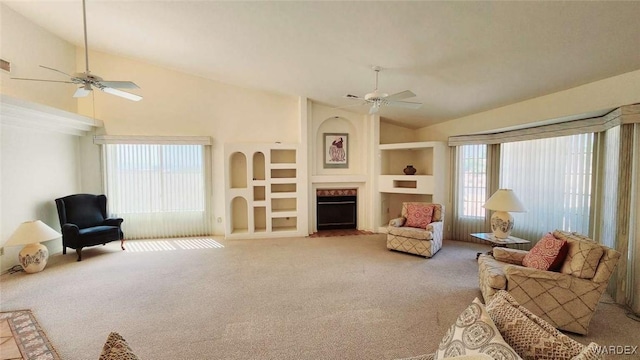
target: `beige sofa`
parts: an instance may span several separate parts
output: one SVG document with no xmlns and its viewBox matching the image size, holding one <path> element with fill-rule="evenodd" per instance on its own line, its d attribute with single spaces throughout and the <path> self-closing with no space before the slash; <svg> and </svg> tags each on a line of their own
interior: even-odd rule
<svg viewBox="0 0 640 360">
<path fill-rule="evenodd" d="M 485 306 L 477 298 L 462 312 L 444 335 L 435 353 L 422 355 L 398 360 L 472 359 L 484 359 L 487 355 L 489 359 L 516 360 L 599 360 L 603 358 L 598 344 L 592 343 L 585 345 L 570 338 L 522 306 L 506 291 L 500 290 L 493 297 L 491 301 Z"/>
<path fill-rule="evenodd" d="M 481 255 L 478 260 L 479 266 L 479 284 L 485 303 L 489 302 L 497 291 L 505 290 L 515 298 L 521 305 L 559 329 L 581 334 L 587 334 L 590 322 L 600 298 L 607 286 L 620 255 L 617 251 L 596 243 L 591 239 L 576 233 L 570 233 L 557 230 L 552 233 L 556 238 L 566 240 L 568 245 L 568 254 L 558 272 L 544 271 L 522 266 L 522 261 L 527 251 L 503 248 L 493 248 L 493 256 Z"/>
<path fill-rule="evenodd" d="M 401 213 L 401 217 L 390 220 L 387 230 L 387 249 L 394 250 L 414 254 L 430 258 L 442 247 L 444 224 L 444 206 L 440 204 L 436 204 L 413 202 L 404 202 L 402 208 Z M 407 207 L 412 204 L 429 205 L 434 207 L 432 218 L 432 222 L 425 228 L 417 228 L 405 226 L 407 218 Z"/>
</svg>

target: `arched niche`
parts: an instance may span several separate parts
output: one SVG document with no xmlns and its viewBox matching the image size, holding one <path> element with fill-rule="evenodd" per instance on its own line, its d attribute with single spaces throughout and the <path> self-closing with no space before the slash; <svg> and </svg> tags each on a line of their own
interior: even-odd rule
<svg viewBox="0 0 640 360">
<path fill-rule="evenodd" d="M 257 152 L 253 154 L 253 179 L 256 180 L 265 180 L 265 170 L 266 166 L 265 161 L 265 157 L 264 153 L 260 152 Z"/>
<path fill-rule="evenodd" d="M 231 223 L 232 233 L 239 232 L 243 232 L 247 231 L 248 227 L 248 209 L 247 200 L 242 197 L 235 197 L 231 203 L 231 212 L 232 216 Z"/>
<path fill-rule="evenodd" d="M 315 139 L 314 154 L 316 169 L 315 173 L 320 174 L 327 172 L 341 172 L 350 173 L 357 172 L 358 163 L 360 159 L 360 151 L 359 136 L 357 129 L 352 120 L 339 116 L 333 116 L 323 120 L 318 124 L 315 135 Z M 346 169 L 323 169 L 324 155 L 324 133 L 341 133 L 348 134 L 348 151 L 349 167 Z"/>
<path fill-rule="evenodd" d="M 230 166 L 231 188 L 247 188 L 247 160 L 245 154 L 241 152 L 234 152 L 230 158 Z"/>
</svg>

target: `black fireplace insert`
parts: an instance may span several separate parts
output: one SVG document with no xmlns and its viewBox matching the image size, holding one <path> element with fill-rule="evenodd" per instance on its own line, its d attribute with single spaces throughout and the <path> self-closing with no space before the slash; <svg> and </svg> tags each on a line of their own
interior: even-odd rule
<svg viewBox="0 0 640 360">
<path fill-rule="evenodd" d="M 357 196 L 353 196 L 349 195 L 345 196 L 325 196 L 317 195 L 317 229 L 320 230 L 345 229 L 357 229 Z"/>
</svg>

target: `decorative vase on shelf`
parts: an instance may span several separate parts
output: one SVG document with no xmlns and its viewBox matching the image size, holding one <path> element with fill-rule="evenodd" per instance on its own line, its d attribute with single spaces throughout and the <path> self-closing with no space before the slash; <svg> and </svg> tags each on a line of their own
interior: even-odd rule
<svg viewBox="0 0 640 360">
<path fill-rule="evenodd" d="M 415 174 L 417 170 L 412 166 L 414 165 L 407 165 L 407 167 L 403 170 L 406 175 L 413 175 Z"/>
</svg>

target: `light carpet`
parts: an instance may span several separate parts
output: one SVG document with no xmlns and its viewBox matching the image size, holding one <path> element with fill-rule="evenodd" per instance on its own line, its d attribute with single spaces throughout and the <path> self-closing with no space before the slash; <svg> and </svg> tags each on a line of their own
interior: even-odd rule
<svg viewBox="0 0 640 360">
<path fill-rule="evenodd" d="M 142 359 L 391 359 L 433 352 L 447 329 L 474 298 L 481 296 L 478 288 L 476 252 L 490 249 L 480 244 L 445 241 L 443 248 L 431 259 L 386 250 L 385 235 L 360 236 L 217 241 L 218 246 L 211 248 L 147 247 L 156 251 L 122 252 L 115 243 L 83 250 L 83 262 L 76 262 L 74 255 L 52 255 L 48 266 L 41 274 L 2 275 L 2 309 L 31 308 L 37 313 L 40 322 L 63 359 L 97 359 L 108 332 L 119 331 Z M 600 304 L 588 337 L 574 336 L 581 343 L 595 341 L 603 345 L 637 344 L 638 323 L 626 318 L 623 311 L 614 305 Z"/>
</svg>

